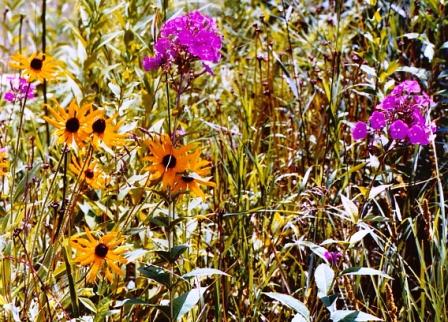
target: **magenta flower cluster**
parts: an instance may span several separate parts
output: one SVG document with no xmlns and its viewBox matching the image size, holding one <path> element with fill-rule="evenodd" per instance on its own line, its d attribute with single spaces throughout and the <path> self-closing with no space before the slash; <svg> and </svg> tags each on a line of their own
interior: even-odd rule
<svg viewBox="0 0 448 322">
<path fill-rule="evenodd" d="M 194 11 L 185 15 L 168 20 L 161 28 L 160 35 L 154 46 L 156 55 L 152 57 L 145 57 L 143 61 L 143 68 L 147 71 L 155 70 L 162 66 L 168 67 L 172 64 L 179 64 L 182 62 L 187 62 L 197 60 L 204 62 L 208 62 L 217 63 L 220 59 L 220 52 L 222 44 L 221 36 L 218 32 L 216 25 L 213 19 L 203 15 L 198 11 Z"/>
<path fill-rule="evenodd" d="M 434 103 L 430 97 L 421 88 L 417 81 L 407 80 L 398 85 L 384 98 L 371 115 L 368 123 L 359 121 L 357 122 L 352 130 L 352 135 L 355 140 L 361 140 L 367 137 L 368 133 L 375 134 L 380 134 L 384 129 L 392 140 L 398 140 L 413 144 L 428 145 L 434 134 L 436 129 L 434 124 L 427 121 L 425 117 L 429 109 Z"/>
<path fill-rule="evenodd" d="M 342 257 L 342 255 L 340 252 L 336 251 L 325 251 L 324 254 L 323 254 L 328 263 L 332 264 L 333 265 L 337 265 L 339 261 Z"/>
<path fill-rule="evenodd" d="M 10 89 L 4 95 L 4 100 L 11 102 L 19 101 L 27 97 L 27 99 L 31 99 L 35 97 L 35 86 L 27 81 L 27 79 L 20 77 L 15 77 L 11 76 L 7 78 L 10 85 Z"/>
</svg>

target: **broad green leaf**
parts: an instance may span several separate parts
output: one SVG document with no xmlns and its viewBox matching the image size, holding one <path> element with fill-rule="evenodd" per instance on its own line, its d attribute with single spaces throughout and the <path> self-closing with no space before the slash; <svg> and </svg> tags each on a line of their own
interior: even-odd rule
<svg viewBox="0 0 448 322">
<path fill-rule="evenodd" d="M 322 263 L 317 267 L 315 271 L 314 276 L 318 290 L 318 297 L 321 298 L 327 296 L 333 282 L 333 281 L 335 274 L 334 272 L 328 264 Z"/>
<path fill-rule="evenodd" d="M 373 68 L 367 65 L 363 65 L 359 68 L 363 71 L 368 75 L 374 77 L 378 76 L 377 75 L 376 70 Z"/>
<path fill-rule="evenodd" d="M 144 255 L 148 252 L 148 250 L 142 249 L 135 249 L 135 250 L 128 252 L 125 256 L 128 261 L 132 262 L 138 259 Z"/>
<path fill-rule="evenodd" d="M 182 277 L 185 278 L 198 277 L 216 275 L 221 275 L 230 276 L 230 275 L 217 269 L 211 268 L 196 268 L 190 272 L 183 275 Z"/>
<path fill-rule="evenodd" d="M 124 300 L 123 305 L 152 305 L 146 301 L 139 298 L 130 298 L 132 299 L 128 299 Z"/>
<path fill-rule="evenodd" d="M 350 237 L 349 243 L 352 245 L 360 241 L 367 235 L 372 231 L 369 229 L 364 229 L 357 232 Z"/>
<path fill-rule="evenodd" d="M 295 315 L 291 321 L 292 322 L 307 322 L 310 320 L 305 319 L 302 315 L 298 313 L 298 314 Z"/>
<path fill-rule="evenodd" d="M 184 315 L 190 311 L 198 302 L 205 292 L 207 288 L 205 287 L 198 287 L 200 288 L 195 288 L 185 293 L 178 297 L 173 300 L 174 316 L 174 320 L 178 320 Z"/>
<path fill-rule="evenodd" d="M 174 263 L 181 255 L 184 252 L 188 249 L 188 246 L 186 245 L 177 245 L 172 248 L 171 251 L 156 251 L 157 254 L 163 259 L 168 262 L 170 262 Z"/>
<path fill-rule="evenodd" d="M 305 321 L 310 321 L 310 313 L 308 309 L 303 303 L 291 296 L 286 294 L 283 294 L 275 292 L 266 292 L 264 294 L 273 299 L 278 301 L 284 305 L 285 305 L 293 309 L 298 313 L 304 318 L 305 318 Z"/>
<path fill-rule="evenodd" d="M 95 313 L 97 312 L 95 305 L 90 299 L 83 297 L 79 297 L 79 301 L 88 309 L 92 312 Z"/>
<path fill-rule="evenodd" d="M 168 272 L 161 268 L 153 265 L 148 265 L 150 266 L 145 266 L 138 269 L 142 275 L 157 282 L 166 286 L 167 287 L 169 287 L 170 283 L 170 275 Z"/>
<path fill-rule="evenodd" d="M 308 241 L 305 241 L 299 240 L 294 243 L 289 243 L 285 245 L 285 247 L 300 246 L 298 247 L 302 246 L 309 247 L 311 251 L 320 257 L 320 258 L 325 259 L 324 253 L 327 251 L 325 248 Z"/>
<path fill-rule="evenodd" d="M 422 68 L 411 67 L 407 66 L 404 66 L 397 68 L 397 71 L 410 73 L 417 77 L 421 80 L 423 81 L 427 81 L 429 76 L 429 72 L 426 70 Z"/>
<path fill-rule="evenodd" d="M 383 320 L 371 315 L 363 312 L 351 310 L 338 310 L 333 312 L 332 312 L 330 317 L 333 322 L 353 322 L 374 321 L 381 321 Z"/>
<path fill-rule="evenodd" d="M 341 194 L 341 199 L 345 212 L 346 215 L 350 218 L 355 225 L 358 221 L 359 217 L 359 212 L 357 207 L 354 202 L 345 196 Z"/>
<path fill-rule="evenodd" d="M 112 92 L 115 96 L 115 97 L 119 98 L 121 94 L 121 90 L 119 86 L 111 82 L 110 83 L 109 81 L 108 86 L 111 90 Z"/>
<path fill-rule="evenodd" d="M 380 185 L 372 188 L 369 193 L 369 199 L 373 199 L 384 191 L 390 186 L 392 186 L 389 184 L 385 184 L 387 185 Z"/>
<path fill-rule="evenodd" d="M 385 278 L 392 279 L 390 276 L 383 272 L 375 269 L 364 267 L 351 267 L 341 272 L 342 275 L 370 275 L 368 276 L 377 275 Z"/>
</svg>

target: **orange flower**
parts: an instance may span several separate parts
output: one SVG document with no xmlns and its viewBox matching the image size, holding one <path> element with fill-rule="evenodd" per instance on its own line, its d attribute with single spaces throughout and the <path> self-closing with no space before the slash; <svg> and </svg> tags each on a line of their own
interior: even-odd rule
<svg viewBox="0 0 448 322">
<path fill-rule="evenodd" d="M 24 56 L 20 54 L 16 54 L 11 57 L 10 67 L 24 70 L 24 76 L 28 76 L 30 78 L 28 80 L 31 82 L 37 79 L 42 82 L 46 79 L 46 80 L 50 80 L 56 77 L 58 73 L 58 69 L 60 69 L 61 63 L 47 54 L 39 53 L 35 53 L 28 57 Z"/>
<path fill-rule="evenodd" d="M 91 265 L 91 269 L 87 275 L 87 282 L 89 283 L 94 282 L 100 269 L 105 265 L 105 276 L 112 284 L 113 280 L 113 272 L 119 275 L 125 275 L 118 265 L 127 263 L 127 260 L 122 256 L 126 249 L 124 246 L 119 246 L 125 240 L 116 232 L 110 232 L 98 239 L 94 238 L 90 230 L 86 226 L 85 231 L 87 239 L 76 236 L 71 237 L 70 241 L 70 245 L 77 250 L 77 255 L 74 260 L 76 262 L 83 266 Z"/>
<path fill-rule="evenodd" d="M 210 175 L 210 168 L 209 166 L 210 162 L 200 158 L 200 151 L 196 150 L 193 154 L 190 155 L 189 162 L 187 167 L 183 173 L 177 173 L 175 179 L 172 191 L 173 193 L 178 192 L 189 191 L 194 196 L 203 197 L 201 198 L 205 199 L 205 193 L 201 190 L 200 185 L 204 185 L 206 186 L 213 187 L 216 185 L 203 176 Z"/>
<path fill-rule="evenodd" d="M 151 155 L 145 158 L 153 164 L 145 168 L 152 173 L 150 177 L 151 180 L 161 179 L 164 187 L 172 188 L 173 186 L 176 175 L 187 170 L 190 156 L 189 157 L 188 152 L 194 146 L 190 144 L 178 148 L 174 147 L 170 138 L 168 135 L 162 135 L 158 140 L 154 140 L 147 142 Z"/>
</svg>

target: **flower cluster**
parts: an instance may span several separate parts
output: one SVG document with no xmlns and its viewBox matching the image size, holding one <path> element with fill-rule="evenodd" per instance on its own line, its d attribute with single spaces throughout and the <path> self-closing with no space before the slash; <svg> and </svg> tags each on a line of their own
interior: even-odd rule
<svg viewBox="0 0 448 322">
<path fill-rule="evenodd" d="M 44 119 L 56 128 L 55 134 L 59 137 L 58 142 L 65 143 L 70 146 L 83 147 L 88 138 L 91 138 L 93 146 L 97 147 L 103 143 L 110 148 L 116 146 L 121 146 L 125 144 L 125 138 L 127 134 L 117 132 L 121 126 L 121 122 L 115 123 L 113 118 L 105 118 L 103 110 L 97 110 L 93 111 L 92 104 L 83 104 L 80 108 L 75 101 L 72 101 L 66 110 L 57 104 L 55 108 L 47 107 L 54 118 L 44 117 Z"/>
<path fill-rule="evenodd" d="M 220 58 L 220 51 L 222 44 L 222 40 L 217 30 L 215 22 L 210 18 L 197 11 L 193 11 L 183 16 L 171 19 L 162 26 L 159 39 L 155 43 L 155 49 L 156 55 L 153 57 L 145 57 L 143 61 L 143 66 L 146 71 L 156 70 L 161 66 L 166 66 L 168 67 L 172 64 L 180 64 L 180 62 L 187 62 L 197 60 L 204 62 L 218 62 Z"/>
<path fill-rule="evenodd" d="M 26 78 L 10 76 L 6 78 L 10 85 L 10 89 L 4 95 L 4 99 L 9 102 L 14 103 L 14 102 L 23 100 L 24 98 L 31 99 L 35 97 L 35 86 L 29 82 Z"/>
<path fill-rule="evenodd" d="M 342 257 L 342 255 L 340 252 L 336 251 L 325 251 L 324 254 L 323 254 L 327 262 L 333 265 L 337 265 L 339 261 Z"/>
<path fill-rule="evenodd" d="M 200 158 L 200 150 L 194 150 L 194 144 L 188 144 L 184 146 L 175 147 L 168 135 L 161 135 L 160 138 L 146 142 L 151 155 L 145 158 L 152 163 L 146 169 L 151 172 L 150 180 L 161 180 L 164 188 L 169 190 L 173 194 L 189 191 L 192 195 L 206 198 L 199 185 L 214 186 L 214 182 L 209 182 L 208 178 L 203 177 L 208 175 L 210 171 L 209 162 Z"/>
<path fill-rule="evenodd" d="M 427 121 L 425 117 L 429 109 L 434 103 L 430 97 L 422 90 L 417 82 L 408 80 L 401 83 L 394 88 L 389 95 L 384 98 L 369 118 L 369 125 L 365 122 L 357 122 L 352 130 L 352 135 L 355 140 L 360 140 L 365 138 L 370 133 L 381 133 L 385 128 L 391 140 L 399 140 L 413 144 L 428 145 L 434 136 L 435 128 L 434 124 Z"/>
</svg>

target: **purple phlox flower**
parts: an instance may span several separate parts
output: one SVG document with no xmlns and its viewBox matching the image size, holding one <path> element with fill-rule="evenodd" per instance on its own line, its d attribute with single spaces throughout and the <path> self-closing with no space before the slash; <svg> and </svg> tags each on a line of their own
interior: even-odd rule
<svg viewBox="0 0 448 322">
<path fill-rule="evenodd" d="M 399 96 L 403 94 L 403 92 L 405 92 L 409 94 L 417 94 L 421 92 L 421 90 L 420 86 L 417 81 L 411 80 L 407 80 L 402 82 L 398 85 L 392 90 L 391 95 L 394 95 Z"/>
<path fill-rule="evenodd" d="M 13 102 L 14 101 L 16 97 L 14 93 L 15 92 L 9 91 L 7 91 L 4 95 L 4 99 L 9 102 Z"/>
<path fill-rule="evenodd" d="M 156 70 L 160 67 L 162 62 L 162 58 L 158 55 L 151 57 L 148 56 L 144 58 L 142 63 L 143 67 L 146 71 L 152 71 Z"/>
<path fill-rule="evenodd" d="M 409 128 L 407 124 L 401 120 L 396 120 L 390 125 L 389 129 L 389 133 L 392 138 L 392 139 L 399 140 L 405 139 L 408 135 Z"/>
<path fill-rule="evenodd" d="M 398 98 L 394 96 L 390 95 L 387 95 L 383 100 L 380 105 L 381 105 L 381 108 L 388 111 L 392 111 L 396 109 L 399 106 L 400 102 Z"/>
<path fill-rule="evenodd" d="M 146 70 L 154 70 L 157 64 L 162 65 L 166 64 L 168 66 L 179 59 L 194 60 L 200 60 L 203 62 L 212 62 L 217 63 L 220 58 L 220 52 L 222 44 L 221 36 L 218 32 L 216 25 L 213 19 L 203 15 L 198 11 L 193 11 L 183 16 L 177 17 L 169 20 L 162 26 L 159 38 L 154 45 L 156 54 L 156 58 L 152 60 L 146 59 L 146 66 L 144 60 L 143 65 Z"/>
<path fill-rule="evenodd" d="M 425 119 L 422 115 L 419 109 L 415 108 L 414 108 L 412 112 L 412 124 L 416 124 L 423 125 L 423 127 L 425 123 Z"/>
<path fill-rule="evenodd" d="M 431 107 L 435 104 L 434 102 L 428 94 L 424 92 L 420 95 L 415 95 L 414 98 L 414 106 L 420 108 L 427 108 Z"/>
<path fill-rule="evenodd" d="M 386 126 L 386 117 L 384 113 L 383 112 L 375 111 L 374 111 L 370 117 L 369 119 L 370 125 L 373 129 L 378 130 L 380 130 Z"/>
<path fill-rule="evenodd" d="M 367 124 L 364 122 L 358 121 L 352 130 L 352 135 L 355 140 L 360 140 L 364 139 L 367 135 L 368 131 L 367 130 Z"/>
<path fill-rule="evenodd" d="M 342 257 L 342 255 L 340 252 L 336 251 L 335 252 L 325 251 L 323 255 L 329 264 L 336 265 Z"/>
<path fill-rule="evenodd" d="M 409 128 L 408 135 L 409 141 L 413 144 L 418 144 L 425 145 L 429 144 L 429 140 L 427 131 L 425 131 L 425 128 L 418 124 L 416 124 Z"/>
<path fill-rule="evenodd" d="M 4 96 L 4 99 L 10 102 L 17 100 L 15 99 L 20 100 L 24 98 L 31 99 L 35 97 L 35 84 L 29 83 L 26 78 L 11 76 L 7 78 L 10 85 L 10 91 L 6 92 Z"/>
<path fill-rule="evenodd" d="M 221 40 L 220 36 L 213 32 L 205 30 L 201 30 L 194 35 L 189 30 L 185 30 L 178 34 L 179 41 L 182 45 L 186 46 L 189 53 L 203 61 L 208 61 L 216 63 L 219 61 L 220 57 Z"/>
</svg>

